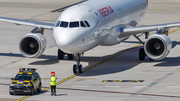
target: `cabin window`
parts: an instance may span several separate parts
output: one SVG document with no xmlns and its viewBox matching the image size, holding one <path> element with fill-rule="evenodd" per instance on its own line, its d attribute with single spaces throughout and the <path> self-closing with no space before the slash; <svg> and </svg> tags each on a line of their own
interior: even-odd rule
<svg viewBox="0 0 180 101">
<path fill-rule="evenodd" d="M 70 28 L 79 27 L 79 21 L 75 21 L 77 22 L 70 22 L 69 28 L 70 26 Z"/>
<path fill-rule="evenodd" d="M 89 28 L 90 26 L 90 24 L 86 21 L 84 21 Z"/>
<path fill-rule="evenodd" d="M 55 26 L 56 27 L 58 27 L 60 23 L 60 21 L 58 21 Z"/>
<path fill-rule="evenodd" d="M 62 21 L 60 25 L 60 27 L 62 27 L 67 28 L 68 26 L 68 22 Z"/>
<path fill-rule="evenodd" d="M 86 27 L 85 23 L 82 21 L 80 21 L 81 27 Z"/>
</svg>

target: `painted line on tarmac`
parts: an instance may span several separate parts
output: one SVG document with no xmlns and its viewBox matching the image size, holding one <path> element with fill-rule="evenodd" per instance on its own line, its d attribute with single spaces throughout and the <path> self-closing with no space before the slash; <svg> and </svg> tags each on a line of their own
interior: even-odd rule
<svg viewBox="0 0 180 101">
<path fill-rule="evenodd" d="M 180 98 L 180 96 L 164 95 L 157 94 L 147 93 L 143 93 L 139 94 L 132 92 L 122 92 L 112 91 L 108 91 L 94 90 L 81 89 L 67 88 L 62 88 L 56 87 L 56 89 L 68 90 L 77 91 L 83 91 L 83 94 L 85 92 L 89 92 L 102 93 L 107 93 L 120 94 L 126 94 L 130 95 L 128 94 L 136 95 L 136 94 L 138 95 L 151 96 L 166 97 L 171 97 L 176 98 Z"/>
<path fill-rule="evenodd" d="M 120 54 L 124 54 L 123 53 L 135 48 L 141 46 L 143 44 L 138 44 L 140 45 L 137 45 L 131 48 L 121 51 L 110 57 L 92 66 L 82 71 L 85 72 L 91 69 L 104 63 L 120 55 Z"/>
<path fill-rule="evenodd" d="M 180 30 L 180 28 L 176 29 L 172 31 L 169 32 L 169 34 L 173 33 Z"/>
<path fill-rule="evenodd" d="M 71 85 L 67 86 L 69 85 L 58 85 L 55 87 L 61 87 L 74 88 L 79 88 L 77 87 L 82 88 L 143 88 L 147 86 L 88 86 L 74 85 L 69 86 Z M 180 88 L 180 86 L 152 86 L 152 88 Z M 0 86 L 2 87 L 3 86 L 9 86 L 9 84 L 3 84 L 1 82 Z M 50 86 L 48 85 L 42 85 L 42 88 L 46 88 Z"/>
<path fill-rule="evenodd" d="M 71 79 L 82 80 L 96 80 L 98 78 L 73 78 Z M 49 78 L 40 78 L 43 79 L 48 79 L 49 81 Z M 64 78 L 56 78 L 59 79 L 66 79 Z"/>
<path fill-rule="evenodd" d="M 137 47 L 141 46 L 143 44 L 138 44 L 140 45 L 137 45 L 131 48 L 121 51 L 106 59 L 88 68 L 84 70 L 83 70 L 82 74 L 83 73 L 89 70 L 102 64 L 120 55 L 121 54 L 126 52 Z M 76 74 L 66 78 L 59 82 L 57 82 L 57 86 L 58 85 L 67 81 L 81 74 L 79 73 Z M 32 95 L 28 95 L 28 96 L 23 97 L 15 101 L 20 101 L 25 99 L 31 96 Z M 42 90 L 42 92 L 47 90 L 51 88 L 51 86 L 47 87 Z M 35 95 L 37 94 L 39 93 L 35 93 Z"/>
<path fill-rule="evenodd" d="M 68 88 L 143 88 L 147 86 L 77 86 L 79 85 L 73 86 L 74 85 L 70 86 L 65 86 L 61 85 L 63 86 L 57 86 L 55 87 Z M 152 88 L 180 88 L 180 86 L 152 86 Z M 43 85 L 42 88 L 45 88 L 49 86 L 50 85 L 45 86 L 47 85 Z"/>
<path fill-rule="evenodd" d="M 52 12 L 61 12 L 70 7 L 84 2 L 88 0 L 84 0 L 82 1 L 81 1 L 71 5 L 58 9 L 51 11 Z"/>
<path fill-rule="evenodd" d="M 144 82 L 144 80 L 104 80 L 101 82 Z"/>
<path fill-rule="evenodd" d="M 73 78 L 71 79 L 82 80 L 96 80 L 98 78 Z M 4 77 L 0 77 L 0 79 L 4 79 L 11 80 L 11 78 Z M 48 79 L 49 81 L 49 78 L 41 78 L 41 80 L 44 79 Z M 66 79 L 64 78 L 56 78 L 59 79 Z M 1 86 L 1 82 L 0 84 Z"/>
</svg>

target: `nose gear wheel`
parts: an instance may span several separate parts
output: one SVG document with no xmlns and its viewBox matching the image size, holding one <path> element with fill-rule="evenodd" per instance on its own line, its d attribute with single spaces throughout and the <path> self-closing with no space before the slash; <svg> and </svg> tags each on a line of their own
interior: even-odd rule
<svg viewBox="0 0 180 101">
<path fill-rule="evenodd" d="M 73 67 L 73 72 L 75 73 L 80 72 L 78 73 L 82 73 L 82 65 L 76 66 L 75 64 Z"/>
<path fill-rule="evenodd" d="M 82 65 L 80 63 L 80 59 L 81 55 L 78 53 L 79 54 L 75 54 L 75 58 L 77 63 L 73 65 L 73 72 L 75 73 L 80 72 L 78 73 L 82 73 Z"/>
</svg>

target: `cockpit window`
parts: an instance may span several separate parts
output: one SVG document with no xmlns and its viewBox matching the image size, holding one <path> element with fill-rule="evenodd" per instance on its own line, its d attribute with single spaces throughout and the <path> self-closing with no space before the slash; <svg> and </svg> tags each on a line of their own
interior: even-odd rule
<svg viewBox="0 0 180 101">
<path fill-rule="evenodd" d="M 55 26 L 56 27 L 58 27 L 60 23 L 60 21 L 58 21 Z"/>
<path fill-rule="evenodd" d="M 57 21 L 57 24 L 56 22 L 55 27 L 59 27 L 58 26 L 66 28 L 68 27 L 68 23 L 69 25 L 70 28 L 81 27 L 90 27 L 90 24 L 86 21 L 82 21 L 78 22 L 80 21 L 71 22 L 61 21 Z"/>
<path fill-rule="evenodd" d="M 90 27 L 89 23 L 86 21 L 84 21 L 88 27 Z"/>
<path fill-rule="evenodd" d="M 69 28 L 70 26 L 70 28 L 79 27 L 79 21 L 75 21 L 77 22 L 70 22 Z"/>
<path fill-rule="evenodd" d="M 81 27 L 86 27 L 85 23 L 82 21 L 80 21 Z"/>
<path fill-rule="evenodd" d="M 60 25 L 60 27 L 62 27 L 67 28 L 68 26 L 68 22 L 62 21 Z"/>
</svg>

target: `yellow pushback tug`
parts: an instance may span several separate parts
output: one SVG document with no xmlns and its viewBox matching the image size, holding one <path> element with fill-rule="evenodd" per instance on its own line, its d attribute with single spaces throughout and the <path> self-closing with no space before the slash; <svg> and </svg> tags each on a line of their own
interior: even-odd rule
<svg viewBox="0 0 180 101">
<path fill-rule="evenodd" d="M 9 88 L 9 93 L 10 95 L 17 94 L 29 94 L 33 95 L 34 91 L 37 90 L 39 92 L 41 92 L 41 88 L 42 84 L 41 79 L 38 73 L 37 73 L 35 68 L 19 68 L 19 73 L 13 78 L 11 78 L 12 81 Z"/>
</svg>

